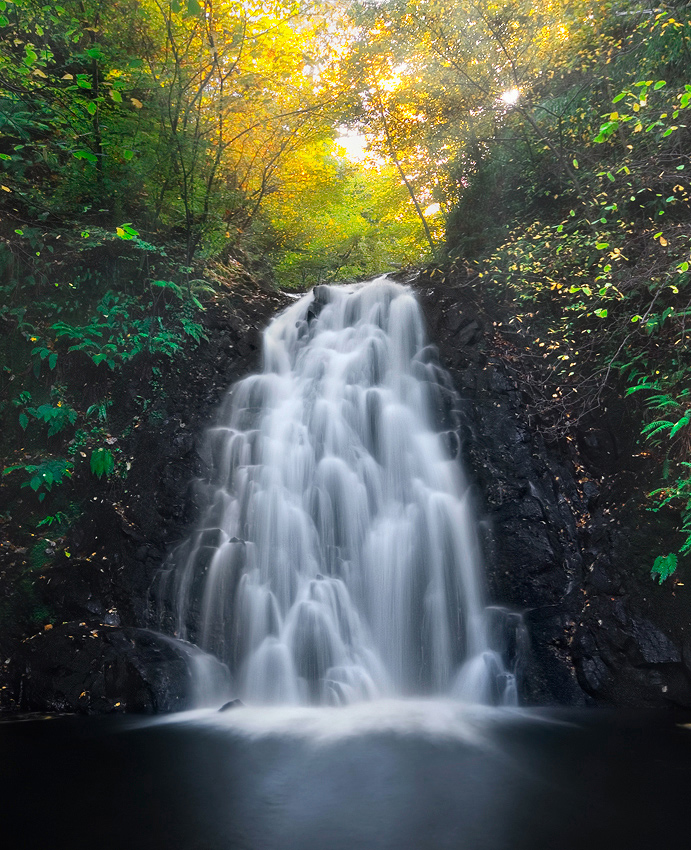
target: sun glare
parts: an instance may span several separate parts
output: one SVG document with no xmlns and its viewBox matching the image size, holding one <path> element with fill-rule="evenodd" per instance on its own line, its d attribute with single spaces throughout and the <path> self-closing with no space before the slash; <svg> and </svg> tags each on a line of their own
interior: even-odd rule
<svg viewBox="0 0 691 850">
<path fill-rule="evenodd" d="M 520 97 L 520 90 L 516 88 L 513 88 L 502 93 L 500 98 L 505 104 L 510 105 L 515 105 Z"/>
<path fill-rule="evenodd" d="M 336 139 L 336 145 L 343 150 L 343 156 L 351 162 L 356 163 L 362 163 L 366 157 L 365 149 L 367 142 L 365 136 L 350 132 L 342 132 Z"/>
</svg>

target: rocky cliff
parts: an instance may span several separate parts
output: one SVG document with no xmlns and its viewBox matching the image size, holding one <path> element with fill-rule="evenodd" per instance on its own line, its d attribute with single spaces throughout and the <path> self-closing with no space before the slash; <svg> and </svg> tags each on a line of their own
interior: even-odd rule
<svg viewBox="0 0 691 850">
<path fill-rule="evenodd" d="M 526 363 L 517 366 L 515 335 L 506 331 L 505 315 L 494 305 L 482 302 L 473 288 L 439 286 L 423 279 L 417 284 L 432 338 L 438 343 L 441 362 L 449 370 L 460 404 L 451 393 L 446 403 L 455 415 L 464 461 L 474 483 L 483 532 L 491 600 L 522 613 L 530 638 L 530 651 L 523 665 L 522 688 L 526 704 L 597 704 L 634 707 L 691 707 L 691 592 L 680 580 L 659 586 L 649 575 L 654 556 L 669 548 L 669 539 L 674 533 L 674 517 L 645 511 L 641 495 L 655 486 L 654 469 L 636 441 L 637 431 L 630 404 L 614 386 L 603 397 L 602 406 L 558 438 L 533 411 L 523 372 Z"/>
</svg>

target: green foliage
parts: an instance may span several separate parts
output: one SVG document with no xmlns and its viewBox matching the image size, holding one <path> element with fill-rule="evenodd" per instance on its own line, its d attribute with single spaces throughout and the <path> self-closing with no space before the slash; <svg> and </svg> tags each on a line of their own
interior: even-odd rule
<svg viewBox="0 0 691 850">
<path fill-rule="evenodd" d="M 37 528 L 39 528 L 47 526 L 52 528 L 55 524 L 56 527 L 63 527 L 69 524 L 70 520 L 68 514 L 62 511 L 57 511 L 55 514 L 46 516 L 37 523 Z"/>
<path fill-rule="evenodd" d="M 23 472 L 27 480 L 22 483 L 21 488 L 28 487 L 36 493 L 40 502 L 45 499 L 46 493 L 51 491 L 54 485 L 58 485 L 72 476 L 73 464 L 70 460 L 59 458 L 52 458 L 44 460 L 37 464 L 17 464 L 4 469 L 3 476 L 18 471 Z"/>
<path fill-rule="evenodd" d="M 651 569 L 651 576 L 658 579 L 658 583 L 661 584 L 675 572 L 677 568 L 678 560 L 676 554 L 671 553 L 664 556 L 658 556 L 655 560 L 653 567 Z"/>
<path fill-rule="evenodd" d="M 90 467 L 91 471 L 96 477 L 100 479 L 105 475 L 106 477 L 112 474 L 115 468 L 115 462 L 113 454 L 109 448 L 100 447 L 94 450 L 91 455 L 90 462 Z"/>
<path fill-rule="evenodd" d="M 673 480 L 666 486 L 655 490 L 650 494 L 651 498 L 658 499 L 652 510 L 658 511 L 667 506 L 671 505 L 679 509 L 681 516 L 680 531 L 684 536 L 684 540 L 679 548 L 679 554 L 686 555 L 691 554 L 691 463 L 686 461 L 680 461 L 677 468 L 677 474 L 673 476 Z"/>
<path fill-rule="evenodd" d="M 54 436 L 67 427 L 75 423 L 77 419 L 77 411 L 71 407 L 58 402 L 57 406 L 47 404 L 43 404 L 36 408 L 32 407 L 26 407 L 26 413 L 21 413 L 19 417 L 20 424 L 25 431 L 28 426 L 29 421 L 27 414 L 48 425 L 48 437 Z"/>
<path fill-rule="evenodd" d="M 429 254 L 414 211 L 394 170 L 390 168 L 366 169 L 356 168 L 343 159 L 334 145 L 320 142 L 290 163 L 296 170 L 294 182 L 267 198 L 265 210 L 272 226 L 266 238 L 272 243 L 272 255 L 277 277 L 282 286 L 307 287 L 326 281 L 367 278 L 386 271 L 417 264 Z M 311 181 L 300 180 L 300 172 L 313 174 Z M 309 167 L 305 162 L 309 154 Z"/>
<path fill-rule="evenodd" d="M 677 389 L 681 383 L 688 381 L 689 369 L 685 367 L 658 377 L 639 375 L 636 383 L 627 388 L 627 395 L 642 392 L 647 393 L 645 400 L 646 409 L 653 412 L 654 417 L 658 417 L 660 411 L 667 412 L 670 418 L 654 418 L 641 427 L 641 435 L 656 445 L 666 449 L 663 471 L 664 486 L 648 494 L 653 503 L 651 510 L 657 512 L 669 506 L 678 510 L 681 516 L 680 531 L 685 537 L 679 549 L 679 555 L 691 553 L 691 462 L 683 460 L 691 451 L 691 410 L 687 407 L 691 401 L 691 389 L 687 386 Z M 678 562 L 677 554 L 671 553 L 663 563 L 674 566 L 664 575 L 660 572 L 660 582 L 675 570 Z M 662 562 L 659 557 L 654 563 Z"/>
<path fill-rule="evenodd" d="M 665 486 L 648 495 L 653 510 L 678 510 L 683 541 L 678 554 L 660 556 L 655 574 L 664 578 L 691 547 L 687 461 L 691 452 L 691 399 L 689 363 L 684 355 L 689 345 L 691 240 L 688 185 L 691 91 L 687 62 L 691 23 L 666 8 L 653 15 L 624 17 L 599 16 L 596 39 L 587 18 L 572 20 L 558 63 L 545 71 L 537 85 L 521 84 L 520 98 L 486 133 L 492 143 L 475 143 L 458 152 L 458 174 L 463 186 L 456 210 L 449 217 L 447 273 L 476 271 L 477 284 L 491 289 L 506 308 L 512 362 L 543 428 L 552 435 L 571 436 L 574 424 L 600 407 L 606 385 L 624 375 L 632 405 L 644 397 L 641 437 L 650 441 Z"/>
</svg>

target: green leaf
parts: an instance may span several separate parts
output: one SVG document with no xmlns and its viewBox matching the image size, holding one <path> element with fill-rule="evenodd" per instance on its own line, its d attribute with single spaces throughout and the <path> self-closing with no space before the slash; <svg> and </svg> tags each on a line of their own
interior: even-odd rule
<svg viewBox="0 0 691 850">
<path fill-rule="evenodd" d="M 654 86 L 654 90 L 658 90 L 666 85 L 666 81 L 662 80 L 656 82 Z"/>
<path fill-rule="evenodd" d="M 120 93 L 116 90 L 112 89 L 110 93 L 111 98 L 114 102 L 118 103 L 122 103 L 122 97 Z"/>
<path fill-rule="evenodd" d="M 609 247 L 609 243 L 605 242 L 599 242 L 595 244 L 597 249 L 601 250 L 605 249 Z"/>
<path fill-rule="evenodd" d="M 664 430 L 672 428 L 674 423 L 668 420 L 657 420 L 645 426 L 640 432 L 648 437 L 650 437 Z"/>
<path fill-rule="evenodd" d="M 23 430 L 26 430 L 29 422 L 29 419 L 26 413 L 22 412 L 19 416 L 19 423 Z M 15 467 L 18 468 L 20 467 Z"/>
<path fill-rule="evenodd" d="M 670 439 L 680 430 L 686 426 L 688 426 L 690 421 L 689 416 L 683 416 L 680 420 L 676 422 L 674 426 L 671 430 L 669 435 Z"/>
<path fill-rule="evenodd" d="M 644 382 L 633 387 L 629 387 L 626 391 L 626 396 L 631 395 L 631 394 L 640 390 L 653 390 L 659 388 L 654 384 Z"/>
<path fill-rule="evenodd" d="M 126 149 L 122 152 L 123 157 L 125 161 L 130 161 L 133 157 L 134 155 L 134 151 Z"/>
<path fill-rule="evenodd" d="M 139 232 L 132 227 L 130 223 L 125 223 L 120 226 L 116 228 L 116 233 L 118 237 L 124 240 L 130 240 L 138 236 L 139 236 Z"/>
<path fill-rule="evenodd" d="M 168 289 L 172 290 L 178 296 L 182 297 L 183 292 L 180 286 L 171 281 L 159 280 L 154 280 L 151 285 L 161 288 Z"/>
<path fill-rule="evenodd" d="M 187 11 L 188 15 L 192 16 L 197 17 L 201 16 L 202 12 L 202 8 L 197 0 L 187 0 Z"/>
<path fill-rule="evenodd" d="M 678 556 L 674 553 L 670 553 L 664 556 L 658 556 L 655 560 L 651 572 L 651 577 L 658 577 L 658 583 L 661 584 L 676 571 L 678 564 Z"/>
<path fill-rule="evenodd" d="M 98 160 L 97 156 L 90 151 L 81 149 L 73 152 L 74 158 L 79 159 L 84 159 L 92 163 L 96 163 Z"/>
<path fill-rule="evenodd" d="M 92 452 L 90 460 L 90 467 L 93 474 L 100 479 L 105 475 L 110 475 L 114 469 L 114 458 L 112 452 L 107 448 L 98 448 Z"/>
<path fill-rule="evenodd" d="M 608 314 L 608 310 L 605 308 L 601 308 L 603 309 L 598 309 L 594 311 L 596 315 L 600 318 L 606 318 Z"/>
</svg>

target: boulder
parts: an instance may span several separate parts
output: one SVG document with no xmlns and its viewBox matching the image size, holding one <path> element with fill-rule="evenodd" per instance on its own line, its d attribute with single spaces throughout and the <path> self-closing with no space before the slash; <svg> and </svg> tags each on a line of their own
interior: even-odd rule
<svg viewBox="0 0 691 850">
<path fill-rule="evenodd" d="M 82 621 L 62 624 L 41 632 L 25 640 L 8 661 L 8 678 L 14 685 L 13 691 L 17 695 L 15 709 L 30 712 L 118 713 L 123 712 L 155 713 L 182 710 L 192 705 L 192 679 L 187 661 L 188 653 L 186 646 L 149 630 L 129 627 L 118 627 Z"/>
</svg>

